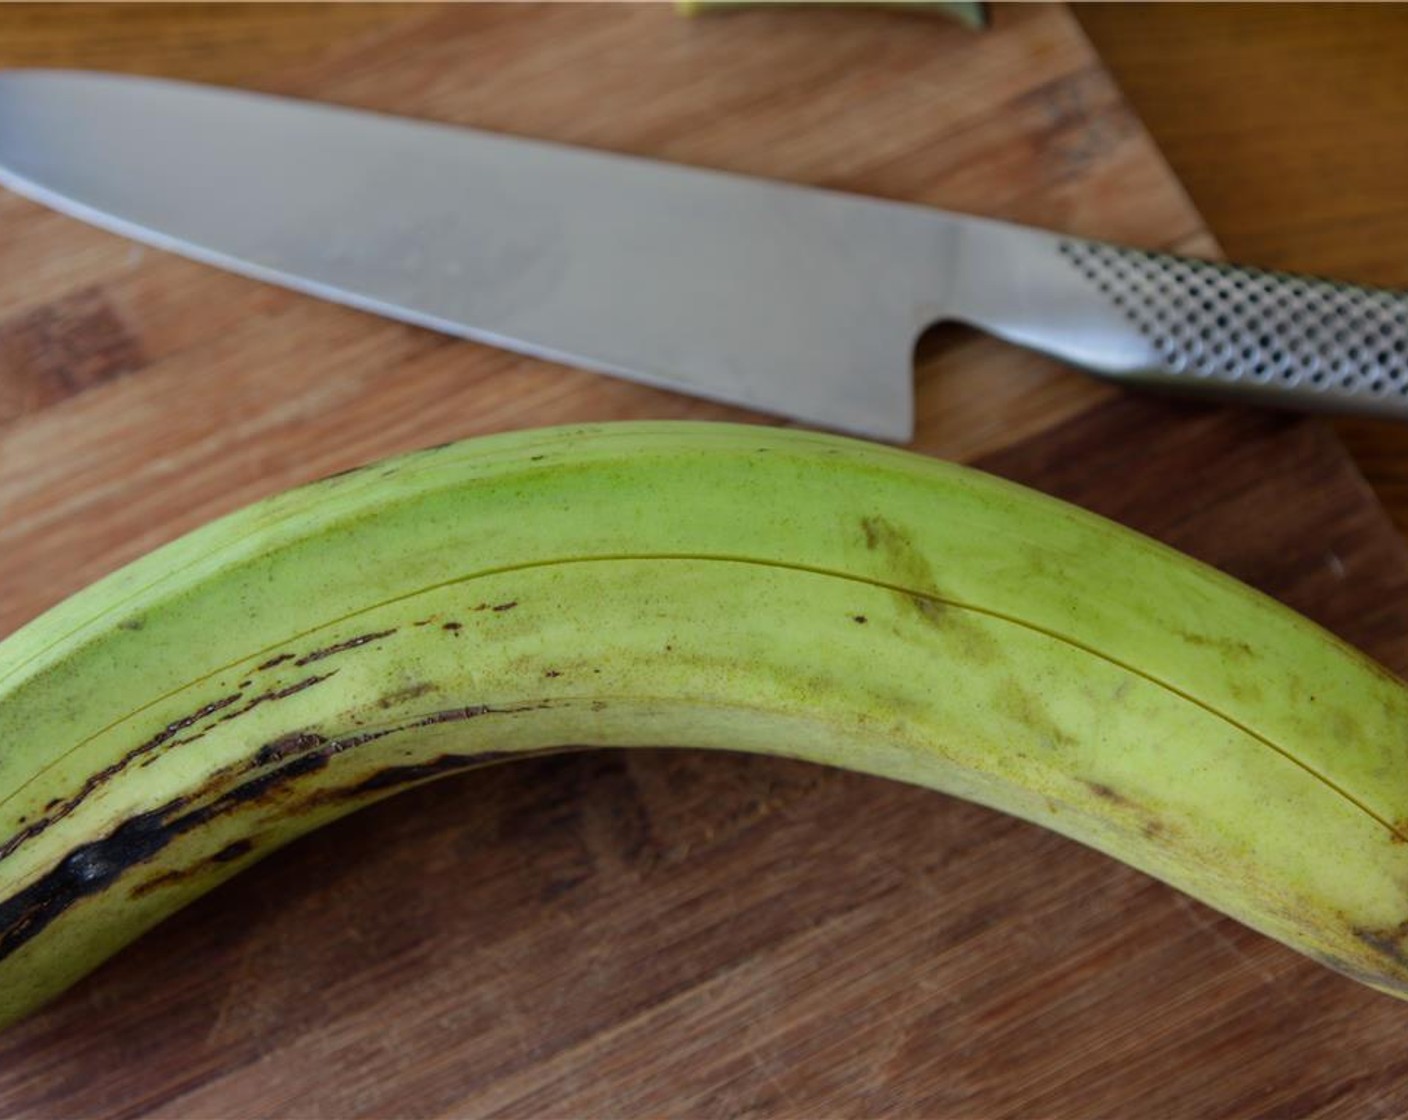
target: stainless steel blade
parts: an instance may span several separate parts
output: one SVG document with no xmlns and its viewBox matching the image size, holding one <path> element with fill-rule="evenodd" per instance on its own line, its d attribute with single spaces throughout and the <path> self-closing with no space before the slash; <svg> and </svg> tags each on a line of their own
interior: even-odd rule
<svg viewBox="0 0 1408 1120">
<path fill-rule="evenodd" d="M 944 313 L 958 256 L 960 219 L 922 208 L 257 94 L 133 77 L 61 71 L 13 71 L 0 74 L 0 181 L 16 192 L 124 235 L 244 274 L 451 334 L 873 437 L 904 441 L 912 428 L 911 357 L 916 335 Z"/>
<path fill-rule="evenodd" d="M 916 336 L 932 322 L 950 318 L 1124 382 L 1283 407 L 1408 419 L 1408 295 L 1144 252 L 931 209 L 293 100 L 158 80 L 62 71 L 0 72 L 0 183 L 44 203 L 131 237 L 251 276 L 441 331 L 866 436 L 904 442 L 913 430 L 911 355 Z"/>
</svg>

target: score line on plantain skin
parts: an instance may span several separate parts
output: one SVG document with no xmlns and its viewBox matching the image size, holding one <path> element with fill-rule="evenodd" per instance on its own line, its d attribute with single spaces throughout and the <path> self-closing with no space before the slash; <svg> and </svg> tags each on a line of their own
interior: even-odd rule
<svg viewBox="0 0 1408 1120">
<path fill-rule="evenodd" d="M 946 610 L 961 610 L 1038 633 L 1112 665 L 1161 688 L 1230 725 L 1297 766 L 1378 823 L 1400 841 L 1408 843 L 1408 835 L 1341 786 L 1252 727 L 1154 675 L 1070 637 L 1012 615 L 870 577 L 802 564 L 726 555 L 648 553 L 573 557 L 502 566 L 438 582 L 367 606 L 318 626 L 317 631 L 351 622 L 361 616 L 442 589 L 469 585 L 472 581 L 527 571 L 596 563 L 647 562 L 728 563 L 799 572 L 846 581 L 893 593 Z M 86 744 L 166 700 L 217 677 L 254 658 L 283 658 L 277 650 L 316 632 L 309 630 L 206 674 L 148 702 L 77 743 L 0 802 L 0 811 L 54 766 Z M 366 634 L 296 658 L 294 664 L 303 665 L 390 635 L 393 631 Z M 0 844 L 0 865 L 27 840 L 42 833 L 50 822 L 34 822 Z M 65 816 L 93 791 L 86 788 L 71 802 L 65 798 Z M 103 781 L 121 772 L 134 757 L 130 751 L 121 765 L 102 775 Z M 201 709 L 200 716 L 214 714 Z"/>
</svg>

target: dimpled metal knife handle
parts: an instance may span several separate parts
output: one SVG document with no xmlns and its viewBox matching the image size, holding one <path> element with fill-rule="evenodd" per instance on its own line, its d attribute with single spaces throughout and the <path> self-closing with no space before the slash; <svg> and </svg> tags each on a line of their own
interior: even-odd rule
<svg viewBox="0 0 1408 1120">
<path fill-rule="evenodd" d="M 1081 241 L 1061 240 L 1058 250 L 1087 283 L 1119 310 L 1127 324 L 1151 344 L 1158 357 L 1157 381 L 1174 379 L 1240 387 L 1272 405 L 1408 416 L 1408 297 L 1388 291 Z M 1145 380 L 1138 372 L 1129 374 L 1130 380 Z"/>
<path fill-rule="evenodd" d="M 1366 415 L 1408 420 L 1408 294 L 1077 239 L 1013 230 L 982 238 L 978 269 L 1018 294 L 1000 310 L 997 300 L 983 299 L 967 318 L 992 332 L 1121 381 L 1296 410 Z"/>
</svg>

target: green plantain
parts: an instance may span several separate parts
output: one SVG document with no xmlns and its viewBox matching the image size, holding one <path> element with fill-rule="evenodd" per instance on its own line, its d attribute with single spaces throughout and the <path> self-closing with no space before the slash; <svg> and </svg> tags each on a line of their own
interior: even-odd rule
<svg viewBox="0 0 1408 1120">
<path fill-rule="evenodd" d="M 0 644 L 0 1024 L 30 1012 L 174 910 L 309 829 L 434 776 L 563 746 L 667 745 L 769 752 L 885 776 L 992 805 L 1090 844 L 1377 988 L 1408 994 L 1408 690 L 1395 677 L 1301 617 L 1220 573 L 1109 522 L 1015 485 L 914 454 L 814 433 L 722 424 L 641 423 L 528 431 L 470 441 L 375 464 L 265 501 L 178 540 L 84 590 Z"/>
</svg>

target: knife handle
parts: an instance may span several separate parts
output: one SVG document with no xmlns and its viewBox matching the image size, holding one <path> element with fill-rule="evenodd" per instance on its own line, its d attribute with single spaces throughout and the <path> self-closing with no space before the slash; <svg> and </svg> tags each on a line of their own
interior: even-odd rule
<svg viewBox="0 0 1408 1120">
<path fill-rule="evenodd" d="M 1392 291 L 1134 249 L 1098 242 L 1046 235 L 996 244 L 1005 286 L 1019 295 L 996 314 L 997 301 L 983 301 L 989 312 L 968 316 L 980 327 L 1096 372 L 1131 383 L 1298 410 L 1408 419 L 1408 295 Z"/>
</svg>

